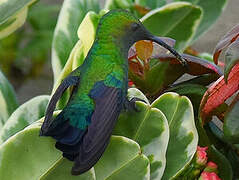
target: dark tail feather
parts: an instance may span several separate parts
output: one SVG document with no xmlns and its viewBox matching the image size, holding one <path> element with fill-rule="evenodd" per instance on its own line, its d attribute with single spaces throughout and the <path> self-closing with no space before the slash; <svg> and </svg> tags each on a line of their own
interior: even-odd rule
<svg viewBox="0 0 239 180">
<path fill-rule="evenodd" d="M 75 145 L 69 145 L 63 144 L 59 142 L 58 141 L 55 145 L 55 147 L 58 149 L 63 152 L 63 157 L 64 157 L 71 161 L 74 161 L 75 159 L 79 154 L 79 148 L 81 141 Z"/>
<path fill-rule="evenodd" d="M 43 135 L 46 136 L 50 136 L 57 140 L 55 147 L 63 152 L 63 156 L 72 161 L 73 161 L 78 154 L 79 150 L 79 145 L 83 136 L 86 132 L 86 130 L 81 130 L 78 128 L 72 126 L 69 122 L 69 120 L 65 120 L 64 115 L 64 109 L 54 120 L 52 124 L 49 127 L 44 133 Z"/>
</svg>

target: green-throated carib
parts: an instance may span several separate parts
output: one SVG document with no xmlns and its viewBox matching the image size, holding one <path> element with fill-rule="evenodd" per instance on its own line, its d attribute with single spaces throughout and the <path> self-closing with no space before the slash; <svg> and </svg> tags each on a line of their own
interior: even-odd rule
<svg viewBox="0 0 239 180">
<path fill-rule="evenodd" d="M 56 141 L 56 147 L 63 152 L 63 156 L 70 160 L 74 161 L 74 165 L 72 168 L 72 174 L 76 175 L 85 172 L 95 165 L 105 150 L 109 142 L 114 126 L 121 111 L 125 107 L 134 106 L 135 101 L 130 101 L 126 98 L 128 85 L 128 61 L 127 57 L 129 48 L 136 42 L 140 40 L 150 40 L 155 42 L 169 50 L 183 64 L 187 63 L 176 51 L 166 44 L 159 38 L 149 33 L 138 19 L 128 12 L 124 10 L 112 10 L 103 16 L 99 22 L 94 42 L 85 59 L 82 65 L 69 74 L 61 83 L 53 95 L 48 106 L 44 122 L 41 128 L 40 135 L 47 136 L 52 136 Z M 53 119 L 53 112 L 59 99 L 65 90 L 72 85 L 73 87 L 70 98 L 67 104 L 59 114 Z"/>
</svg>

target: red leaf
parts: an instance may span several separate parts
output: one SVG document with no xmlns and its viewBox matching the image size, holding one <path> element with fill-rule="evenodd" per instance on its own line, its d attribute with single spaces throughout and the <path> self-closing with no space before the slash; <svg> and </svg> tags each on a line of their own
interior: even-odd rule
<svg viewBox="0 0 239 180">
<path fill-rule="evenodd" d="M 153 50 L 153 45 L 152 41 L 142 40 L 135 43 L 136 52 L 138 57 L 145 62 L 151 57 Z"/>
<path fill-rule="evenodd" d="M 168 49 L 165 48 L 154 42 L 153 43 L 153 51 L 151 59 L 152 58 L 153 58 L 157 56 L 157 55 L 168 54 L 169 50 L 168 52 Z M 174 46 L 176 42 L 174 39 L 166 37 L 159 37 L 162 41 L 169 45 L 169 46 L 174 47 Z"/>
<path fill-rule="evenodd" d="M 237 25 L 231 29 L 223 38 L 219 41 L 214 50 L 213 57 L 215 64 L 218 64 L 218 59 L 223 49 L 227 47 L 239 37 L 239 25 Z"/>
<path fill-rule="evenodd" d="M 143 65 L 140 65 L 142 64 L 138 62 L 140 61 L 138 61 L 136 56 L 132 56 L 129 60 L 128 58 L 129 68 L 129 70 L 133 72 L 133 73 L 139 75 L 137 76 L 143 77 L 144 75 L 144 69 Z"/>
<path fill-rule="evenodd" d="M 149 9 L 144 7 L 137 4 L 134 5 L 135 10 L 139 12 L 139 14 L 143 16 L 149 12 L 151 10 Z"/>
<path fill-rule="evenodd" d="M 196 76 L 204 74 L 214 73 L 218 75 L 219 78 L 222 74 L 222 73 L 219 67 L 218 67 L 214 64 L 206 60 L 193 56 L 185 54 L 182 54 L 182 57 L 186 59 L 188 64 L 188 69 L 186 69 L 186 68 L 182 66 L 182 68 L 184 68 L 185 72 L 186 73 Z M 176 58 L 171 55 L 167 54 L 169 55 L 160 55 L 154 58 L 157 58 L 161 60 L 162 61 L 170 61 L 171 64 L 180 64 L 180 63 Z"/>
<path fill-rule="evenodd" d="M 200 114 L 203 121 L 203 123 L 204 123 L 210 120 L 214 110 L 222 104 L 230 97 L 239 89 L 239 64 L 237 64 L 231 71 L 229 75 L 228 81 L 227 85 L 224 80 L 224 76 L 222 76 L 207 90 L 202 99 L 200 107 Z"/>
<path fill-rule="evenodd" d="M 168 50 L 154 42 L 153 43 L 153 52 L 151 53 L 152 55 L 153 56 L 149 58 L 153 58 L 158 55 L 166 54 L 168 51 Z M 159 37 L 162 41 L 168 44 L 169 46 L 174 47 L 176 41 L 174 39 L 166 37 Z M 132 57 L 137 55 L 136 50 L 136 46 L 135 48 L 136 42 L 130 49 L 128 53 L 128 59 L 132 58 Z"/>
</svg>

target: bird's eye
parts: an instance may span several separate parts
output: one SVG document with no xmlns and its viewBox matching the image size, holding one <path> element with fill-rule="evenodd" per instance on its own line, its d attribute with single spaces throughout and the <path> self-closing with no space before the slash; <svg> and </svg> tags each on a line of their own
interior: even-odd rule
<svg viewBox="0 0 239 180">
<path fill-rule="evenodd" d="M 131 26 L 132 31 L 135 31 L 141 26 L 137 23 L 132 23 Z"/>
</svg>

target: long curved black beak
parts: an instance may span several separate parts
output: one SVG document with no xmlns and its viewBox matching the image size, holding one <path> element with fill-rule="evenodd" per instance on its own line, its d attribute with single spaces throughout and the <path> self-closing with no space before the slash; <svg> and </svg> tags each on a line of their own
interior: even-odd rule
<svg viewBox="0 0 239 180">
<path fill-rule="evenodd" d="M 149 40 L 153 41 L 165 48 L 169 50 L 179 61 L 183 66 L 187 66 L 187 62 L 177 51 L 167 44 L 160 39 L 159 37 L 151 35 L 149 38 Z"/>
</svg>

